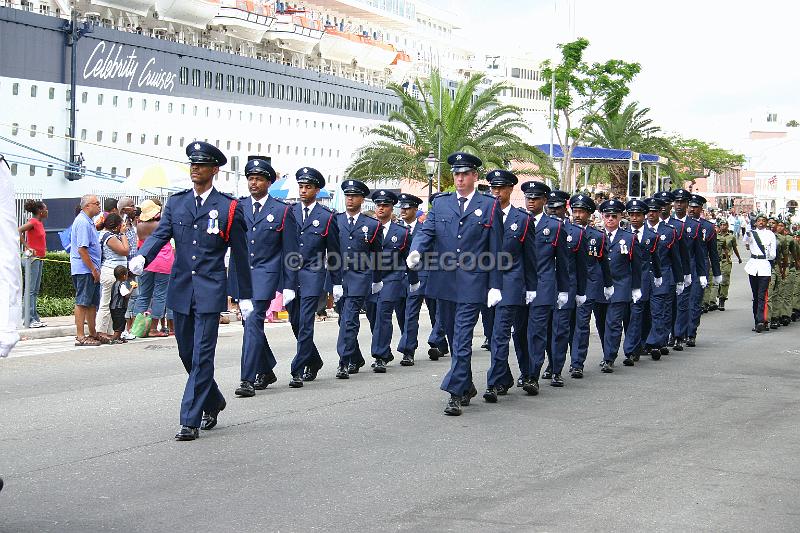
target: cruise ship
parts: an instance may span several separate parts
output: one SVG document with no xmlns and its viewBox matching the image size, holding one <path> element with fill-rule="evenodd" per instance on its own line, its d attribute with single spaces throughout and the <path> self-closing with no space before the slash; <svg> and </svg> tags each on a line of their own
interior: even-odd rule
<svg viewBox="0 0 800 533">
<path fill-rule="evenodd" d="M 367 141 L 367 132 L 397 108 L 400 101 L 385 86 L 393 81 L 414 89 L 413 80 L 440 66 L 453 87 L 476 69 L 475 53 L 462 46 L 454 33 L 453 15 L 414 0 L 316 0 L 312 3 L 245 0 L 0 0 L 0 151 L 10 163 L 19 195 L 45 197 L 51 208 L 51 226 L 67 225 L 67 213 L 60 225 L 54 218 L 54 206 L 71 214 L 76 198 L 87 192 L 106 194 L 162 194 L 190 186 L 183 149 L 191 140 L 204 140 L 219 146 L 232 161 L 217 178 L 217 189 L 236 194 L 246 194 L 246 182 L 240 174 L 249 155 L 269 156 L 279 174 L 292 176 L 301 166 L 314 166 L 326 175 L 328 191 L 335 192 L 355 152 Z M 400 184 L 384 183 L 390 189 Z"/>
</svg>

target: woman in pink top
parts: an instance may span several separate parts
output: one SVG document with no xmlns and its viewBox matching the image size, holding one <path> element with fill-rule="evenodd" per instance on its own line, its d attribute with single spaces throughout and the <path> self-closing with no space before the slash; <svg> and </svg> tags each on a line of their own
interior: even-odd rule
<svg viewBox="0 0 800 533">
<path fill-rule="evenodd" d="M 139 292 L 134 310 L 134 314 L 142 313 L 150 309 L 151 313 L 151 324 L 148 332 L 143 336 L 158 337 L 166 337 L 168 334 L 158 330 L 158 321 L 165 316 L 166 298 L 170 274 L 174 259 L 174 253 L 171 244 L 167 243 L 138 279 L 138 286 Z M 140 223 L 136 226 L 140 245 L 157 227 L 160 220 L 161 207 L 152 200 L 146 200 L 139 206 L 142 211 L 139 217 Z"/>
<path fill-rule="evenodd" d="M 21 243 L 25 250 L 26 255 L 37 258 L 44 258 L 46 254 L 46 234 L 43 223 L 48 218 L 48 210 L 45 202 L 29 199 L 24 204 L 25 211 L 31 213 L 32 217 L 24 224 L 18 228 Z M 29 327 L 38 328 L 46 326 L 41 320 L 36 309 L 38 294 L 40 289 L 43 265 L 42 260 L 33 260 L 30 264 L 30 290 L 29 313 L 30 320 Z"/>
</svg>

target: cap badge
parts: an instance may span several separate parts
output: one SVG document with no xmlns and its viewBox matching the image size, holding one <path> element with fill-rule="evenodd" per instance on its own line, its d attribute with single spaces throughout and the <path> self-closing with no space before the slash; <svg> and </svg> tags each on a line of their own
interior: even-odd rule
<svg viewBox="0 0 800 533">
<path fill-rule="evenodd" d="M 260 163 L 259 164 L 259 160 L 258 162 L 257 160 L 253 162 L 254 166 L 258 167 Z"/>
<path fill-rule="evenodd" d="M 495 171 L 494 175 L 497 176 L 501 175 L 500 174 L 499 171 Z"/>
<path fill-rule="evenodd" d="M 214 219 L 218 218 L 219 213 L 218 212 L 216 209 L 214 209 L 209 212 L 209 218 Z"/>
<path fill-rule="evenodd" d="M 314 227 L 318 227 L 320 224 L 319 220 L 315 220 L 317 219 L 313 220 L 312 224 Z"/>
<path fill-rule="evenodd" d="M 516 231 L 518 227 L 517 223 L 512 223 L 510 227 L 510 228 L 512 231 Z"/>
<path fill-rule="evenodd" d="M 461 160 L 462 159 L 462 155 L 460 154 L 458 154 L 455 159 L 457 160 Z"/>
<path fill-rule="evenodd" d="M 383 191 L 380 191 L 379 195 L 382 196 L 384 196 L 386 194 L 385 191 L 381 190 Z"/>
<path fill-rule="evenodd" d="M 475 215 L 477 216 L 481 216 L 482 214 L 482 210 L 480 209 L 476 209 L 474 212 Z"/>
<path fill-rule="evenodd" d="M 266 220 L 269 222 L 273 222 L 274 220 L 274 215 L 271 213 L 267 215 Z"/>
<path fill-rule="evenodd" d="M 550 229 L 548 228 L 544 228 L 543 232 L 543 235 L 548 236 L 550 233 Z"/>
<path fill-rule="evenodd" d="M 303 168 L 303 173 L 305 173 L 303 174 L 308 173 L 308 169 L 307 168 Z"/>
<path fill-rule="evenodd" d="M 196 150 L 200 150 L 201 148 L 200 144 L 199 143 L 195 143 L 193 147 Z"/>
</svg>

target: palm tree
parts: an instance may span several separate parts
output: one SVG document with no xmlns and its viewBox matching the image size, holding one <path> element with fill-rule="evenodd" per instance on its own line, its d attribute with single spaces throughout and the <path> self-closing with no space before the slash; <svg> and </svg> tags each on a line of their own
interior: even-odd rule
<svg viewBox="0 0 800 533">
<path fill-rule="evenodd" d="M 667 139 L 660 136 L 661 130 L 647 115 L 651 108 L 638 108 L 638 101 L 627 104 L 623 109 L 615 109 L 609 112 L 605 116 L 595 120 L 586 138 L 587 142 L 590 146 L 600 146 L 608 148 L 630 150 L 641 153 L 653 153 L 669 158 L 675 158 L 676 154 L 671 142 Z M 608 168 L 611 181 L 611 193 L 619 197 L 627 196 L 627 167 L 613 165 Z M 668 166 L 666 170 L 669 175 L 673 173 L 672 166 Z"/>
<path fill-rule="evenodd" d="M 391 112 L 388 124 L 382 124 L 370 130 L 373 140 L 359 150 L 355 159 L 346 171 L 348 177 L 369 181 L 404 179 L 428 181 L 424 161 L 430 151 L 436 154 L 440 145 L 443 160 L 448 154 L 458 151 L 467 151 L 481 158 L 486 169 L 507 168 L 510 162 L 533 163 L 516 173 L 525 176 L 555 176 L 555 171 L 543 152 L 521 140 L 519 133 L 530 130 L 518 107 L 499 103 L 498 97 L 507 86 L 495 84 L 479 91 L 484 74 L 476 74 L 458 85 L 453 98 L 448 88 L 443 87 L 439 71 L 435 69 L 426 82 L 414 81 L 420 89 L 420 99 L 415 98 L 400 85 L 392 84 L 388 86 L 402 102 L 398 111 Z M 442 189 L 446 188 L 453 183 L 448 167 L 442 166 Z"/>
</svg>

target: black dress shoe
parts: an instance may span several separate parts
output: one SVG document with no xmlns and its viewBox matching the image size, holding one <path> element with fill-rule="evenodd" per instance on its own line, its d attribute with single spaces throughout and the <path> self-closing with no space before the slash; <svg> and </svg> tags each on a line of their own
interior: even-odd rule
<svg viewBox="0 0 800 533">
<path fill-rule="evenodd" d="M 695 347 L 696 345 L 696 338 L 694 337 L 688 337 L 688 339 L 686 341 L 686 346 L 689 347 Z"/>
<path fill-rule="evenodd" d="M 226 408 L 226 403 L 224 399 L 223 399 L 217 410 L 206 412 L 203 416 L 201 420 L 201 424 L 200 429 L 205 430 L 209 430 L 214 428 L 217 424 L 219 413 Z"/>
<path fill-rule="evenodd" d="M 601 371 L 601 372 L 606 373 L 613 373 L 614 371 L 613 367 L 613 363 L 604 360 L 600 365 Z"/>
<path fill-rule="evenodd" d="M 497 403 L 498 399 L 498 393 L 494 387 L 488 387 L 483 396 L 484 400 L 489 403 Z"/>
<path fill-rule="evenodd" d="M 197 439 L 199 437 L 199 433 L 198 428 L 191 427 L 187 426 L 181 426 L 180 430 L 175 436 L 176 441 L 189 441 Z"/>
<path fill-rule="evenodd" d="M 544 380 L 549 380 L 551 379 L 553 374 L 552 374 L 551 370 L 547 369 L 541 374 L 541 379 Z"/>
<path fill-rule="evenodd" d="M 348 368 L 345 364 L 340 364 L 337 370 L 335 377 L 338 379 L 349 379 L 349 375 Z"/>
<path fill-rule="evenodd" d="M 293 374 L 289 383 L 289 387 L 292 388 L 299 388 L 303 387 L 304 384 L 300 373 L 296 374 Z"/>
<path fill-rule="evenodd" d="M 623 361 L 623 365 L 626 366 L 634 366 L 635 363 L 634 362 L 631 356 L 626 355 Z"/>
<path fill-rule="evenodd" d="M 348 374 L 355 374 L 359 373 L 359 366 L 353 363 L 350 363 L 347 368 Z"/>
<path fill-rule="evenodd" d="M 754 329 L 754 331 L 758 333 L 762 333 L 763 332 L 765 327 L 764 323 L 757 323 Z"/>
<path fill-rule="evenodd" d="M 481 344 L 481 349 L 489 350 L 490 348 L 490 340 L 487 338 L 485 338 L 485 339 L 482 345 Z"/>
<path fill-rule="evenodd" d="M 412 354 L 404 354 L 404 355 L 400 363 L 402 367 L 403 366 L 414 366 L 415 362 L 414 361 L 414 355 Z"/>
<path fill-rule="evenodd" d="M 496 385 L 495 388 L 496 391 L 498 396 L 504 396 L 508 394 L 508 391 L 510 387 L 505 385 Z"/>
<path fill-rule="evenodd" d="M 782 326 L 787 326 L 791 324 L 791 319 L 787 316 L 782 316 L 780 321 Z"/>
<path fill-rule="evenodd" d="M 462 414 L 461 403 L 461 398 L 456 395 L 451 395 L 451 397 L 448 401 L 447 405 L 444 411 L 444 414 L 450 416 L 459 416 Z"/>
<path fill-rule="evenodd" d="M 652 359 L 658 361 L 656 360 L 660 360 L 662 353 L 660 349 L 656 348 L 651 348 L 650 350 L 649 348 L 649 353 Z"/>
<path fill-rule="evenodd" d="M 530 379 L 526 379 L 523 385 L 523 390 L 529 395 L 533 396 L 538 395 L 539 391 L 539 385 L 538 380 Z"/>
<path fill-rule="evenodd" d="M 382 359 L 376 359 L 374 364 L 373 365 L 373 372 L 378 373 L 386 373 L 387 369 L 386 365 Z"/>
<path fill-rule="evenodd" d="M 666 347 L 661 347 L 659 350 L 661 355 L 668 355 L 670 351 L 668 347 L 664 346 Z"/>
<path fill-rule="evenodd" d="M 517 379 L 516 384 L 517 387 L 523 387 L 525 379 L 524 380 L 524 376 L 520 375 Z"/>
<path fill-rule="evenodd" d="M 780 323 L 775 320 L 771 320 L 769 325 L 771 329 L 776 329 L 780 328 Z"/>
<path fill-rule="evenodd" d="M 428 353 L 430 360 L 436 361 L 437 360 L 443 355 L 441 351 L 437 347 L 431 346 L 428 351 Z"/>
<path fill-rule="evenodd" d="M 241 397 L 250 397 L 255 396 L 255 391 L 254 384 L 248 381 L 244 380 L 240 382 L 240 386 L 235 390 L 235 395 Z"/>
<path fill-rule="evenodd" d="M 478 392 L 473 383 L 472 385 L 471 383 L 470 388 L 466 394 L 461 398 L 461 406 L 469 406 L 470 404 L 471 398 L 476 397 Z"/>
<path fill-rule="evenodd" d="M 671 347 L 675 346 L 676 340 L 672 335 L 670 335 L 667 346 L 670 347 Z"/>
<path fill-rule="evenodd" d="M 564 381 L 561 376 L 560 374 L 553 374 L 552 379 L 550 385 L 553 387 L 564 387 Z"/>
<path fill-rule="evenodd" d="M 303 381 L 314 381 L 316 378 L 318 373 L 321 368 L 321 366 L 317 368 L 306 367 L 302 376 Z"/>
<path fill-rule="evenodd" d="M 634 362 L 638 362 L 640 359 L 640 357 L 642 350 L 641 348 L 638 348 L 634 354 L 632 355 L 632 359 Z"/>
<path fill-rule="evenodd" d="M 255 380 L 253 384 L 255 390 L 262 390 L 266 389 L 269 385 L 277 382 L 277 377 L 271 369 L 267 373 L 261 374 L 257 374 Z"/>
<path fill-rule="evenodd" d="M 583 369 L 579 368 L 574 368 L 570 369 L 570 376 L 575 379 L 582 379 L 583 377 Z"/>
<path fill-rule="evenodd" d="M 673 350 L 678 351 L 683 351 L 684 349 L 681 339 L 676 339 L 673 349 Z"/>
</svg>

